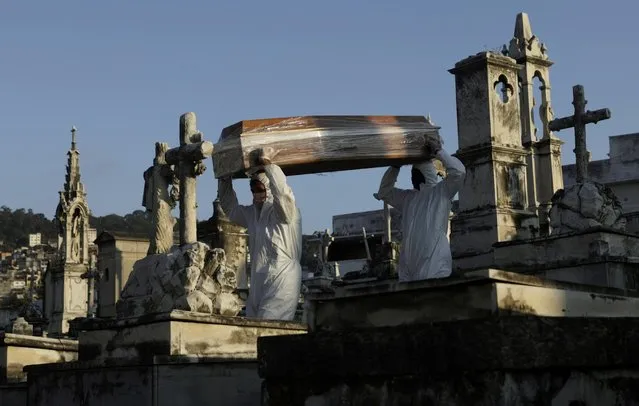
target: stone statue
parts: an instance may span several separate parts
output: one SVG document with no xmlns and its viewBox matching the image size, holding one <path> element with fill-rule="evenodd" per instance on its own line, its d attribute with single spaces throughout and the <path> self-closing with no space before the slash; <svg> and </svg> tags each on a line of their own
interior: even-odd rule
<svg viewBox="0 0 639 406">
<path fill-rule="evenodd" d="M 144 173 L 145 184 L 142 204 L 152 216 L 153 232 L 150 239 L 150 244 L 147 255 L 168 253 L 173 245 L 173 229 L 176 221 L 171 213 L 176 204 L 176 200 L 179 199 L 179 193 L 175 180 L 175 174 L 171 166 L 166 163 L 165 153 L 168 149 L 168 143 L 155 143 L 155 156 L 152 167 L 148 168 Z M 172 185 L 172 191 L 168 190 L 170 185 Z"/>
<path fill-rule="evenodd" d="M 76 209 L 73 214 L 71 228 L 71 248 L 70 257 L 73 262 L 80 262 L 80 232 L 81 214 L 79 209 Z"/>
<path fill-rule="evenodd" d="M 552 199 L 552 206 L 549 213 L 551 230 L 552 235 L 576 232 L 595 227 L 605 227 L 624 231 L 626 225 L 621 203 L 612 190 L 606 185 L 590 181 L 585 181 L 557 191 Z"/>
<path fill-rule="evenodd" d="M 168 312 L 174 309 L 227 316 L 237 316 L 244 304 L 236 289 L 237 283 L 236 270 L 231 266 L 227 266 L 224 250 L 218 248 L 210 249 L 205 243 L 197 242 L 192 244 L 176 245 L 166 254 L 145 257 L 135 263 L 133 269 L 116 305 L 117 317 L 136 317 L 155 312 Z"/>
</svg>

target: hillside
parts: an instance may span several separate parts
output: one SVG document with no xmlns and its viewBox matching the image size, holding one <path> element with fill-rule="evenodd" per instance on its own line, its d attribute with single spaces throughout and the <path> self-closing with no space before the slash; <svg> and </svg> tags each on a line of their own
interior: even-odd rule
<svg viewBox="0 0 639 406">
<path fill-rule="evenodd" d="M 14 248 L 28 244 L 28 235 L 34 233 L 41 233 L 43 242 L 57 239 L 57 231 L 53 219 L 48 219 L 43 213 L 35 213 L 30 209 L 26 209 L 22 208 L 13 210 L 5 205 L 0 208 L 0 239 L 3 243 L 3 248 L 10 250 Z M 141 210 L 137 210 L 133 212 L 122 216 L 115 214 L 99 217 L 90 216 L 90 226 L 97 229 L 98 234 L 104 230 L 137 233 L 148 233 L 151 228 L 151 224 L 145 212 Z"/>
</svg>

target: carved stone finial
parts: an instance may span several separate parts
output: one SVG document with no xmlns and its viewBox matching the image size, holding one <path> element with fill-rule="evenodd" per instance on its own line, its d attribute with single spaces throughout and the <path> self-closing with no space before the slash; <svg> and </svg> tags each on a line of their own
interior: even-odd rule
<svg viewBox="0 0 639 406">
<path fill-rule="evenodd" d="M 528 41 L 533 37 L 532 30 L 528 14 L 522 12 L 517 15 L 516 20 L 515 28 L 513 37 L 522 41 Z"/>
<path fill-rule="evenodd" d="M 428 125 L 434 126 L 435 125 L 430 115 L 430 114 L 429 112 L 426 118 L 426 121 Z"/>
<path fill-rule="evenodd" d="M 548 59 L 546 52 L 546 48 L 532 31 L 530 20 L 527 14 L 522 12 L 517 15 L 513 37 L 510 42 L 508 49 L 508 55 L 514 59 L 518 59 L 526 57 L 534 57 L 544 59 Z"/>
</svg>

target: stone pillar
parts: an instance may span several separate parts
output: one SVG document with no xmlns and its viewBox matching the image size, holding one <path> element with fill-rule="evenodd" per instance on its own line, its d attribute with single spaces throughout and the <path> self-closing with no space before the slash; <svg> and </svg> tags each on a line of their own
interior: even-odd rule
<svg viewBox="0 0 639 406">
<path fill-rule="evenodd" d="M 529 18 L 526 13 L 519 13 L 516 19 L 514 34 L 509 46 L 507 54 L 516 60 L 521 67 L 519 74 L 519 80 L 521 85 L 520 104 L 521 102 L 522 140 L 523 145 L 529 152 L 528 163 L 528 188 L 529 196 L 528 209 L 539 214 L 540 234 L 548 236 L 549 230 L 548 214 L 550 207 L 550 201 L 555 192 L 563 187 L 563 177 L 561 161 L 561 146 L 563 142 L 556 137 L 549 129 L 549 124 L 553 119 L 553 112 L 551 103 L 550 68 L 554 63 L 548 58 L 546 46 L 533 34 Z M 534 82 L 536 78 L 541 84 L 541 100 L 536 100 L 534 93 Z M 536 128 L 533 117 L 538 117 L 542 128 Z"/>
<path fill-rule="evenodd" d="M 455 75 L 459 150 L 456 154 L 466 167 L 466 180 L 459 194 L 459 210 L 451 222 L 451 247 L 456 269 L 468 269 L 492 265 L 492 246 L 497 242 L 534 236 L 539 227 L 536 214 L 528 210 L 529 201 L 528 194 L 527 163 L 530 153 L 522 144 L 518 79 L 519 65 L 511 58 L 490 52 L 483 52 L 458 62 L 450 72 Z"/>
</svg>

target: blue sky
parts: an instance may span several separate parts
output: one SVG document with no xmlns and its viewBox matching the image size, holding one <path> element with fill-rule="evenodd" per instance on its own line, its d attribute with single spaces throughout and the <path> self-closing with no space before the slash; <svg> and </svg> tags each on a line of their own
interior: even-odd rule
<svg viewBox="0 0 639 406">
<path fill-rule="evenodd" d="M 609 136 L 639 131 L 636 97 L 639 93 L 636 15 L 639 8 L 633 1 L 580 1 L 578 7 L 572 1 L 394 1 L 199 1 L 191 0 L 29 1 L 5 0 L 0 7 L 0 35 L 2 48 L 0 107 L 2 206 L 30 208 L 52 218 L 63 183 L 71 125 L 77 126 L 83 178 L 93 215 L 124 214 L 141 208 L 143 172 L 152 162 L 155 140 L 177 145 L 179 115 L 193 110 L 206 139 L 216 141 L 222 128 L 243 119 L 318 114 L 365 114 L 428 115 L 442 128 L 446 148 L 453 153 L 457 148 L 454 79 L 447 71 L 459 60 L 481 51 L 498 48 L 512 38 L 516 13 L 528 12 L 534 32 L 547 46 L 552 61 L 551 80 L 555 116 L 572 115 L 572 85 L 584 84 L 590 109 L 610 107 L 613 119 L 588 127 L 588 143 L 594 159 L 606 158 Z M 332 215 L 382 208 L 373 197 L 384 169 L 289 177 L 302 213 L 305 232 L 331 227 Z M 217 187 L 209 161 L 207 171 L 198 181 L 199 219 L 210 218 Z M 557 133 L 566 141 L 563 150 L 564 163 L 574 163 L 572 130 Z M 240 200 L 249 201 L 247 181 L 235 181 Z M 409 171 L 402 170 L 400 186 L 408 187 Z"/>
</svg>

